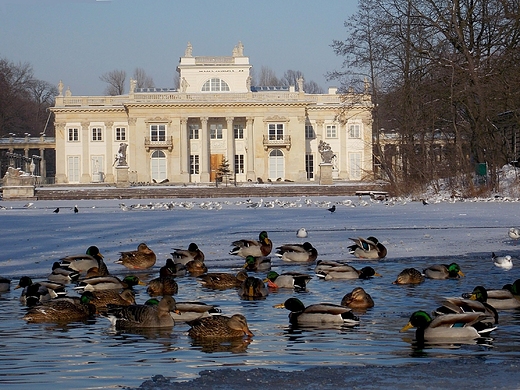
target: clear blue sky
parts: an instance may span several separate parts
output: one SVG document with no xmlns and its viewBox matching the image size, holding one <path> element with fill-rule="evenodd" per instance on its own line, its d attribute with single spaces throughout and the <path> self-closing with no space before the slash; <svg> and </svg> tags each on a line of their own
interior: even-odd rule
<svg viewBox="0 0 520 390">
<path fill-rule="evenodd" d="M 357 9 L 357 0 L 96 0 L 0 0 L 0 57 L 15 62 L 27 62 L 32 64 L 36 78 L 55 84 L 62 80 L 66 88 L 70 87 L 73 95 L 103 95 L 106 84 L 99 79 L 100 75 L 115 69 L 125 70 L 129 79 L 136 67 L 141 67 L 152 77 L 157 87 L 173 87 L 173 79 L 179 59 L 183 55 L 188 41 L 192 43 L 194 56 L 208 56 L 231 55 L 234 46 L 241 40 L 246 55 L 258 74 L 262 65 L 274 70 L 279 79 L 289 69 L 302 71 L 307 81 L 315 81 L 326 90 L 330 86 L 337 85 L 337 81 L 326 81 L 325 72 L 341 69 L 342 59 L 334 54 L 331 45 L 334 39 L 346 39 L 344 23 Z"/>
</svg>

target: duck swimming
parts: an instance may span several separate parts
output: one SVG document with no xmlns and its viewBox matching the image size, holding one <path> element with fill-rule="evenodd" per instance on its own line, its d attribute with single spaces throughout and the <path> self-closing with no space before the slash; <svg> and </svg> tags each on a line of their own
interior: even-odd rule
<svg viewBox="0 0 520 390">
<path fill-rule="evenodd" d="M 149 328 L 172 328 L 174 325 L 174 320 L 171 315 L 172 311 L 176 310 L 176 302 L 174 298 L 170 296 L 164 296 L 157 305 L 149 305 L 143 304 L 124 306 L 108 306 L 106 316 L 116 329 Z"/>
<path fill-rule="evenodd" d="M 204 253 L 201 251 L 196 243 L 190 243 L 187 249 L 174 248 L 174 252 L 170 253 L 173 257 L 174 262 L 186 265 L 190 261 L 194 260 L 198 260 L 203 262 L 205 258 Z"/>
<path fill-rule="evenodd" d="M 302 244 L 286 244 L 276 248 L 277 250 L 275 254 L 276 256 L 280 257 L 283 261 L 304 263 L 305 262 L 312 262 L 316 260 L 318 253 L 316 249 L 309 242 L 305 242 Z"/>
<path fill-rule="evenodd" d="M 272 242 L 268 237 L 267 231 L 262 231 L 259 235 L 259 240 L 243 239 L 232 242 L 233 249 L 228 254 L 239 256 L 245 258 L 248 256 L 259 257 L 263 257 L 268 256 L 271 252 L 273 246 Z"/>
<path fill-rule="evenodd" d="M 87 249 L 85 254 L 67 256 L 61 259 L 61 266 L 77 271 L 84 274 L 88 271 L 93 268 L 97 269 L 98 276 L 105 276 L 110 274 L 107 267 L 103 260 L 103 256 L 100 252 L 98 246 L 91 246 Z"/>
<path fill-rule="evenodd" d="M 156 256 L 154 252 L 148 247 L 146 243 L 140 243 L 135 251 L 120 252 L 120 259 L 114 263 L 121 264 L 130 269 L 134 269 L 141 270 L 151 268 L 156 262 Z"/>
<path fill-rule="evenodd" d="M 453 279 L 463 277 L 464 273 L 461 271 L 460 266 L 456 263 L 452 263 L 448 265 L 444 264 L 439 264 L 433 265 L 423 270 L 424 276 L 431 279 Z"/>
<path fill-rule="evenodd" d="M 422 273 L 416 269 L 414 268 L 407 268 L 405 269 L 399 273 L 396 279 L 393 283 L 394 284 L 402 285 L 407 284 L 418 284 L 423 283 L 425 279 Z"/>
<path fill-rule="evenodd" d="M 377 238 L 371 236 L 366 239 L 360 237 L 356 238 L 349 238 L 355 243 L 348 247 L 349 253 L 359 258 L 376 260 L 384 258 L 387 254 L 387 250 L 385 246 L 379 242 Z"/>
<path fill-rule="evenodd" d="M 188 330 L 188 334 L 191 338 L 198 339 L 224 339 L 241 338 L 245 336 L 252 337 L 253 335 L 248 326 L 246 318 L 240 314 L 235 314 L 230 317 L 220 315 L 203 318 L 193 321 L 188 324 L 192 327 Z"/>
<path fill-rule="evenodd" d="M 481 335 L 474 325 L 486 318 L 486 314 L 480 313 L 448 314 L 441 315 L 432 319 L 429 314 L 424 311 L 416 311 L 411 316 L 409 321 L 401 330 L 402 333 L 413 327 L 416 327 L 416 341 L 440 341 L 446 339 L 451 341 L 472 340 L 479 338 Z M 492 330 L 487 329 L 481 333 L 486 334 Z"/>
<path fill-rule="evenodd" d="M 358 309 L 363 310 L 374 307 L 374 302 L 371 296 L 364 289 L 360 287 L 356 287 L 349 293 L 348 293 L 342 298 L 341 305 L 356 310 Z"/>
<path fill-rule="evenodd" d="M 359 324 L 359 318 L 354 315 L 349 307 L 326 303 L 313 304 L 306 307 L 303 302 L 296 298 L 288 298 L 283 304 L 275 305 L 275 308 L 285 308 L 290 311 L 289 318 L 290 323 L 294 325 L 314 325 L 337 324 L 344 324 L 352 326 Z"/>
</svg>

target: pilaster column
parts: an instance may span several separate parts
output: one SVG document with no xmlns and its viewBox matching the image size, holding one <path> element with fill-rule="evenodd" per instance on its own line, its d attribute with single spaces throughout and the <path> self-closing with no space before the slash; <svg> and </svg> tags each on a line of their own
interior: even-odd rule
<svg viewBox="0 0 520 390">
<path fill-rule="evenodd" d="M 254 163 L 254 136 L 253 129 L 254 117 L 247 117 L 246 120 L 247 145 L 247 172 L 246 176 L 247 180 L 256 181 L 256 177 Z"/>
<path fill-rule="evenodd" d="M 105 122 L 105 128 L 106 126 L 105 134 L 106 156 L 103 167 L 101 167 L 104 176 L 103 181 L 110 183 L 114 183 L 114 176 L 111 169 L 109 169 L 114 160 L 113 155 L 113 148 L 114 130 L 113 126 L 115 122 Z"/>
<path fill-rule="evenodd" d="M 201 134 L 200 169 L 200 182 L 210 182 L 210 141 L 208 131 L 208 117 L 201 117 Z"/>
<path fill-rule="evenodd" d="M 233 125 L 234 117 L 226 117 L 227 125 L 227 159 L 231 169 L 234 173 L 235 167 L 235 149 L 234 132 Z"/>
<path fill-rule="evenodd" d="M 61 152 L 56 153 L 56 169 L 55 180 L 56 184 L 68 183 L 67 174 L 67 166 L 65 158 L 66 154 L 65 141 L 65 123 L 60 123 L 54 122 L 55 130 L 56 150 Z"/>
<path fill-rule="evenodd" d="M 80 183 L 91 183 L 90 168 L 90 157 L 89 148 L 90 144 L 89 140 L 90 130 L 89 128 L 90 122 L 81 122 L 81 147 L 82 151 L 81 156 L 81 170 Z"/>
<path fill-rule="evenodd" d="M 188 132 L 188 118 L 180 118 L 180 149 L 179 153 L 180 163 L 180 171 L 181 177 L 188 177 L 189 173 L 188 167 L 189 155 L 189 150 L 188 145 L 189 141 Z"/>
<path fill-rule="evenodd" d="M 39 150 L 41 159 L 40 160 L 39 165 L 40 163 L 40 175 L 44 180 L 46 177 L 46 162 L 44 157 L 44 153 L 45 149 L 44 148 L 40 148 Z"/>
</svg>

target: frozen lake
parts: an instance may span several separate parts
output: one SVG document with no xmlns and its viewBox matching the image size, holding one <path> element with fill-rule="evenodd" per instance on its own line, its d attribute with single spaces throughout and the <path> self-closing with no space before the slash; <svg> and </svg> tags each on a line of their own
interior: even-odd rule
<svg viewBox="0 0 520 390">
<path fill-rule="evenodd" d="M 477 285 L 499 288 L 520 278 L 520 247 L 507 236 L 508 227 L 520 225 L 520 201 L 512 200 L 438 202 L 427 205 L 407 200 L 391 202 L 373 202 L 355 197 L 264 199 L 262 207 L 250 209 L 243 199 L 212 199 L 210 204 L 201 199 L 177 199 L 125 201 L 126 206 L 147 205 L 124 212 L 117 201 L 38 201 L 28 208 L 25 202 L 0 202 L 6 209 L 0 210 L 1 234 L 0 275 L 13 279 L 11 291 L 0 296 L 0 384 L 23 387 L 95 389 L 93 388 L 136 387 L 158 374 L 175 381 L 187 381 L 198 377 L 201 371 L 228 368 L 247 370 L 258 368 L 292 371 L 318 367 L 381 365 L 395 367 L 413 363 L 472 361 L 494 364 L 516 364 L 520 355 L 520 311 L 500 311 L 499 327 L 485 343 L 415 349 L 412 343 L 415 332 L 399 333 L 414 310 L 435 310 L 444 296 L 459 296 Z M 64 327 L 48 324 L 26 324 L 22 318 L 25 309 L 18 301 L 20 290 L 13 290 L 22 275 L 41 281 L 49 274 L 53 262 L 66 255 L 84 252 L 91 244 L 99 247 L 112 274 L 120 276 L 130 272 L 122 266 L 114 263 L 120 251 L 134 250 L 140 242 L 146 242 L 157 254 L 157 263 L 152 269 L 137 274 L 146 281 L 155 277 L 174 247 L 187 247 L 190 242 L 196 242 L 205 254 L 208 271 L 238 272 L 244 261 L 228 254 L 232 241 L 242 238 L 257 238 L 260 230 L 266 230 L 275 245 L 304 241 L 295 236 L 301 226 L 309 231 L 308 241 L 316 247 L 321 260 L 346 260 L 356 267 L 373 266 L 383 277 L 366 280 L 323 281 L 313 277 L 306 292 L 272 291 L 265 300 L 242 301 L 235 290 L 216 291 L 205 289 L 192 277 L 180 277 L 177 301 L 197 300 L 219 305 L 224 315 L 240 313 L 245 316 L 254 335 L 251 341 L 219 345 L 196 344 L 187 335 L 188 326 L 179 322 L 171 332 L 116 332 L 103 317 L 92 324 L 74 323 Z M 343 296 L 359 285 L 374 297 L 375 307 L 359 314 L 360 326 L 319 329 L 294 329 L 289 326 L 288 311 L 272 307 L 295 295 L 307 305 L 320 302 L 340 303 Z M 466 276 L 457 280 L 428 280 L 417 286 L 398 286 L 392 284 L 399 272 L 410 267 L 422 270 L 431 264 L 458 262 Z M 379 261 L 358 260 L 348 253 L 349 237 L 375 236 L 388 248 L 388 257 Z M 274 271 L 299 271 L 313 274 L 314 264 L 291 264 L 272 257 Z M 495 267 L 491 260 L 491 252 L 513 255 L 514 267 L 508 271 Z M 144 287 L 138 286 L 137 302 L 142 304 L 148 297 Z M 336 203 L 337 211 L 331 214 L 326 208 Z M 175 205 L 171 210 L 162 206 L 170 201 Z M 77 204 L 80 213 L 74 215 L 72 208 Z M 265 278 L 264 272 L 253 275 Z M 52 212 L 60 206 L 58 215 Z"/>
</svg>

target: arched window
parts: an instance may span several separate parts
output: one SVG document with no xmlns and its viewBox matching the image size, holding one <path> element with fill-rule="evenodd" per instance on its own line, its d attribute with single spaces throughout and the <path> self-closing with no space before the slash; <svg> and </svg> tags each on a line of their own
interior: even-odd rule
<svg viewBox="0 0 520 390">
<path fill-rule="evenodd" d="M 151 156 L 151 175 L 152 179 L 156 180 L 156 182 L 160 182 L 167 178 L 166 165 L 166 156 L 164 152 L 160 150 L 155 150 Z"/>
<path fill-rule="evenodd" d="M 218 78 L 213 78 L 211 79 L 206 81 L 203 86 L 202 89 L 203 92 L 213 92 L 230 91 L 229 85 L 224 81 Z"/>
<path fill-rule="evenodd" d="M 284 156 L 283 152 L 279 149 L 273 149 L 269 154 L 269 178 L 274 181 L 278 179 L 284 179 Z"/>
</svg>

